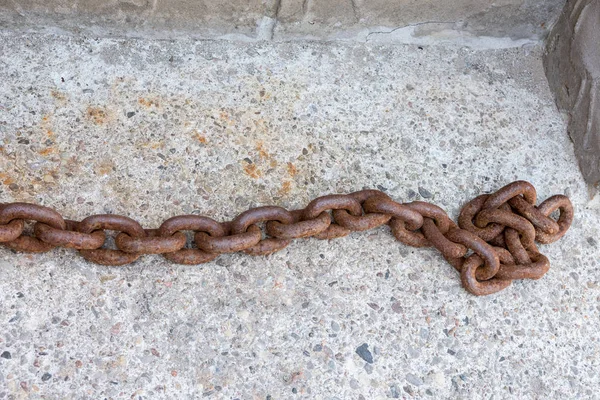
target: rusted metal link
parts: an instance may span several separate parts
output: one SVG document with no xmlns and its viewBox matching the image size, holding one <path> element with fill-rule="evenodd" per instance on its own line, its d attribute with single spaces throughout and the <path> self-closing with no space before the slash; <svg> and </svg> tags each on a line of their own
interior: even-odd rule
<svg viewBox="0 0 600 400">
<path fill-rule="evenodd" d="M 23 233 L 24 225 L 24 221 L 21 219 L 14 219 L 8 223 L 4 225 L 0 225 L 0 243 L 4 243 L 13 241 L 19 237 Z"/>
<path fill-rule="evenodd" d="M 173 235 L 178 232 L 185 231 L 203 232 L 213 237 L 220 237 L 225 236 L 226 232 L 222 225 L 216 221 L 208 217 L 193 215 L 181 215 L 166 220 L 159 228 L 159 235 L 163 237 L 168 237 Z M 170 261 L 181 264 L 194 265 L 209 262 L 215 259 L 219 253 L 209 252 L 195 248 L 183 248 L 170 253 L 164 253 L 163 256 Z"/>
<path fill-rule="evenodd" d="M 463 206 L 458 218 L 458 224 L 460 228 L 468 231 L 476 235 L 485 241 L 490 241 L 502 234 L 504 227 L 500 224 L 492 223 L 483 227 L 479 227 L 474 224 L 475 217 L 483 208 L 483 206 L 491 195 L 485 194 L 475 198 Z M 509 206 L 506 204 L 499 208 L 501 209 L 510 210 Z"/>
<path fill-rule="evenodd" d="M 474 254 L 468 257 L 462 266 L 461 271 L 461 281 L 465 289 L 476 296 L 489 295 L 500 291 L 508 287 L 513 282 L 510 280 L 502 280 L 494 277 L 487 280 L 479 280 L 477 277 L 477 272 L 482 269 L 480 268 L 485 262 L 483 258 L 476 254 Z"/>
<path fill-rule="evenodd" d="M 102 249 L 84 250 L 79 250 L 82 257 L 91 262 L 102 265 L 111 266 L 119 266 L 129 264 L 137 260 L 142 254 L 126 253 L 120 250 L 106 249 L 100 248 Z"/>
<path fill-rule="evenodd" d="M 104 244 L 106 236 L 104 231 L 100 230 L 94 231 L 90 233 L 83 233 L 78 231 L 79 222 L 66 220 L 66 230 L 57 229 L 45 223 L 39 222 L 34 225 L 34 232 L 35 236 L 44 242 L 53 246 L 57 246 L 76 249 L 98 249 Z"/>
<path fill-rule="evenodd" d="M 404 204 L 398 203 L 390 199 L 380 198 L 369 198 L 363 204 L 364 210 L 369 213 L 379 213 L 391 215 L 392 217 L 389 224 L 393 234 L 399 241 L 407 245 L 415 247 L 428 247 L 431 245 L 422 232 L 418 231 L 423 225 L 423 215 Z"/>
<path fill-rule="evenodd" d="M 466 248 L 451 242 L 444 236 L 448 231 L 450 227 L 450 220 L 445 212 L 440 208 L 432 204 L 424 202 L 412 202 L 404 205 L 417 213 L 423 217 L 423 224 L 419 232 L 409 232 L 405 227 L 405 225 L 397 220 L 392 222 L 391 227 L 394 234 L 401 242 L 407 241 L 416 247 L 426 247 L 433 246 L 440 250 L 446 258 L 454 258 L 454 254 L 460 254 L 455 257 L 462 257 L 466 252 Z"/>
<path fill-rule="evenodd" d="M 77 230 L 82 233 L 89 234 L 98 230 L 112 230 L 127 233 L 130 237 L 135 238 L 146 237 L 146 233 L 139 223 L 129 217 L 106 214 L 94 215 L 86 218 L 77 225 Z M 137 260 L 141 254 L 137 253 L 128 253 L 120 250 L 99 248 L 97 249 L 83 249 L 79 250 L 80 254 L 87 260 L 103 265 L 116 266 L 127 264 Z"/>
<path fill-rule="evenodd" d="M 437 206 L 426 202 L 414 201 L 406 204 L 407 207 L 417 212 L 422 216 L 433 220 L 441 233 L 445 234 L 449 230 L 450 224 L 450 220 L 448 216 L 444 210 Z"/>
<path fill-rule="evenodd" d="M 172 253 L 180 250 L 185 246 L 187 239 L 184 233 L 176 232 L 170 236 L 160 236 L 158 229 L 145 230 L 147 237 L 132 237 L 126 233 L 122 232 L 117 235 L 115 239 L 115 243 L 118 249 L 128 253 L 155 254 Z"/>
<path fill-rule="evenodd" d="M 538 206 L 538 209 L 543 215 L 548 216 L 559 209 L 560 213 L 557 223 L 559 227 L 559 231 L 554 234 L 549 234 L 540 230 L 536 230 L 536 240 L 544 244 L 552 243 L 563 237 L 571 226 L 574 216 L 573 206 L 567 196 L 561 195 L 556 195 L 547 199 Z"/>
<path fill-rule="evenodd" d="M 332 222 L 329 227 L 324 231 L 320 233 L 313 236 L 315 238 L 321 240 L 330 240 L 347 236 L 352 232 L 350 229 L 346 228 Z"/>
<path fill-rule="evenodd" d="M 22 235 L 9 242 L 3 243 L 3 245 L 12 249 L 16 251 L 34 253 L 42 253 L 50 251 L 56 247 L 44 242 L 34 237 Z"/>
<path fill-rule="evenodd" d="M 485 262 L 480 274 L 481 274 L 483 280 L 488 280 L 494 277 L 494 275 L 498 272 L 500 265 L 499 259 L 497 254 L 491 246 L 483 240 L 470 232 L 460 229 L 452 229 L 447 232 L 446 237 L 453 242 L 461 244 L 472 250 L 482 258 Z"/>
<path fill-rule="evenodd" d="M 441 208 L 426 202 L 397 203 L 380 190 L 364 190 L 345 195 L 329 195 L 312 200 L 305 209 L 291 211 L 275 206 L 258 207 L 244 212 L 230 222 L 220 223 L 206 216 L 184 215 L 173 217 L 163 222 L 160 228 L 144 230 L 134 219 L 116 215 L 94 215 L 79 222 L 67 220 L 50 208 L 24 203 L 0 204 L 0 243 L 17 251 L 44 252 L 59 247 L 76 248 L 87 260 L 104 265 L 122 265 L 133 262 L 142 254 L 161 254 L 170 261 L 183 264 L 201 264 L 213 260 L 220 254 L 242 251 L 252 255 L 266 255 L 285 248 L 292 239 L 307 237 L 330 239 L 345 236 L 352 232 L 373 229 L 388 223 L 396 239 L 413 247 L 433 246 L 459 271 L 462 284 L 471 294 L 484 295 L 495 293 L 509 286 L 513 280 L 540 279 L 550 268 L 549 259 L 541 254 L 535 242 L 550 243 L 560 239 L 569 229 L 574 217 L 573 207 L 567 197 L 560 195 L 551 197 L 536 207 L 536 190 L 530 183 L 518 180 L 493 193 L 479 196 L 467 203 L 461 211 L 456 225 Z M 107 230 L 118 232 L 114 242 L 117 249 L 104 248 Z M 27 221 L 35 222 L 30 236 Z M 185 231 L 194 236 L 189 245 Z"/>
<path fill-rule="evenodd" d="M 517 196 L 523 196 L 524 199 L 531 204 L 536 204 L 537 193 L 534 187 L 531 183 L 524 181 L 515 181 L 503 187 L 488 197 L 483 206 L 483 209 L 489 209 L 498 208 L 503 204 L 507 203 L 511 199 Z"/>
<path fill-rule="evenodd" d="M 267 234 L 273 237 L 283 239 L 294 239 L 314 236 L 326 231 L 332 222 L 331 217 L 326 211 L 321 212 L 318 216 L 313 219 L 302 221 L 301 219 L 304 213 L 304 210 L 295 210 L 290 212 L 294 218 L 293 223 L 288 224 L 284 224 L 278 221 L 269 221 L 266 226 L 267 230 Z"/>
<path fill-rule="evenodd" d="M 245 233 L 250 225 L 254 225 L 258 223 L 272 221 L 277 221 L 284 224 L 290 224 L 294 222 L 294 217 L 289 211 L 281 207 L 273 206 L 266 206 L 251 209 L 241 214 L 231 222 L 231 233 L 235 235 Z M 260 240 L 256 245 L 243 250 L 248 254 L 253 255 L 267 255 L 282 249 L 289 245 L 291 240 L 274 238 L 268 238 Z"/>
<path fill-rule="evenodd" d="M 520 264 L 526 264 L 531 262 L 526 246 L 523 245 L 521 237 L 519 233 L 516 229 L 511 228 L 507 228 L 504 233 L 504 243 L 507 249 L 510 253 L 516 262 Z M 529 250 L 537 252 L 537 247 L 534 243 L 533 246 L 529 245 Z"/>
<path fill-rule="evenodd" d="M 19 235 L 10 240 L 4 241 L 4 245 L 17 251 L 38 253 L 45 252 L 52 250 L 54 246 L 44 242 L 35 237 L 28 236 L 23 233 L 24 225 L 24 220 L 36 221 L 44 223 L 56 229 L 63 230 L 66 228 L 66 223 L 60 214 L 54 210 L 47 207 L 26 203 L 16 202 L 18 203 L 4 204 L 0 209 L 0 235 L 5 236 L 7 240 L 18 231 L 20 231 Z M 20 221 L 22 222 L 11 223 L 14 221 Z"/>
<path fill-rule="evenodd" d="M 371 213 L 365 212 L 364 215 L 358 216 L 351 215 L 346 209 L 337 209 L 332 212 L 335 222 L 339 225 L 352 231 L 363 231 L 373 229 L 388 223 L 392 217 L 390 215 L 379 213 Z M 385 193 L 377 190 L 363 190 L 361 191 L 352 193 L 348 195 L 357 201 L 362 205 L 368 198 L 381 198 L 391 200 Z"/>
<path fill-rule="evenodd" d="M 366 200 L 363 204 L 365 212 L 370 213 L 379 213 L 391 215 L 393 220 L 402 220 L 405 224 L 405 228 L 410 231 L 414 231 L 420 229 L 423 224 L 423 215 L 403 204 L 394 201 L 390 199 L 373 197 Z"/>
<path fill-rule="evenodd" d="M 351 231 L 361 231 L 370 230 L 386 224 L 393 218 L 389 215 L 378 213 L 367 213 L 361 216 L 354 216 L 350 214 L 345 210 L 333 210 L 333 218 L 338 225 Z"/>
<path fill-rule="evenodd" d="M 518 196 L 513 198 L 508 202 L 513 209 L 519 214 L 527 219 L 538 230 L 551 235 L 556 233 L 560 230 L 558 223 L 544 214 L 534 205 L 526 201 L 523 197 Z"/>
<path fill-rule="evenodd" d="M 431 244 L 434 247 L 447 259 L 460 259 L 466 255 L 468 251 L 468 248 L 462 244 L 456 243 L 446 238 L 434 220 L 430 218 L 424 218 L 422 229 L 424 236 Z M 457 226 L 450 220 L 450 228 L 457 229 Z M 461 264 L 457 262 L 451 263 L 452 265 L 456 264 L 458 269 Z"/>
<path fill-rule="evenodd" d="M 239 234 L 245 232 L 249 226 L 258 223 L 268 221 L 277 221 L 284 224 L 290 224 L 294 222 L 294 217 L 289 211 L 281 207 L 273 206 L 267 206 L 263 207 L 259 207 L 248 210 L 236 217 L 231 223 L 231 230 L 232 234 Z"/>
<path fill-rule="evenodd" d="M 262 238 L 262 233 L 260 229 L 257 225 L 250 225 L 247 230 L 248 231 L 238 234 L 230 234 L 230 224 L 223 224 L 223 228 L 225 229 L 226 235 L 221 237 L 214 237 L 204 232 L 197 232 L 195 235 L 195 241 L 198 248 L 209 253 L 230 253 L 247 250 L 258 244 Z"/>
<path fill-rule="evenodd" d="M 496 223 L 517 230 L 522 235 L 524 244 L 526 248 L 533 248 L 535 239 L 535 229 L 531 223 L 526 219 L 511 212 L 498 209 L 484 209 L 476 216 L 476 225 L 481 228 L 485 227 L 488 223 Z"/>
<path fill-rule="evenodd" d="M 324 211 L 328 210 L 343 209 L 348 211 L 351 215 L 356 216 L 362 215 L 362 208 L 360 202 L 348 195 L 327 195 L 315 199 L 308 204 L 303 213 L 303 220 L 307 220 L 315 218 Z"/>
<path fill-rule="evenodd" d="M 521 264 L 502 264 L 498 272 L 494 278 L 502 280 L 531 279 L 536 280 L 541 278 L 548 272 L 550 265 L 548 258 L 540 253 L 535 253 L 531 252 L 529 256 L 532 262 Z"/>
<path fill-rule="evenodd" d="M 50 208 L 33 204 L 16 202 L 18 203 L 5 204 L 0 209 L 0 226 L 7 224 L 11 221 L 16 219 L 27 220 L 31 220 L 45 223 L 55 228 L 64 230 L 66 227 L 66 223 L 60 214 L 54 210 Z"/>
<path fill-rule="evenodd" d="M 301 218 L 303 221 L 313 219 L 325 211 L 332 210 L 345 210 L 351 215 L 357 217 L 362 216 L 363 210 L 359 201 L 348 195 L 341 195 L 338 194 L 319 197 L 310 202 L 304 210 Z M 351 230 L 332 222 L 326 230 L 315 235 L 314 237 L 322 240 L 333 239 L 346 236 L 352 232 Z"/>
</svg>

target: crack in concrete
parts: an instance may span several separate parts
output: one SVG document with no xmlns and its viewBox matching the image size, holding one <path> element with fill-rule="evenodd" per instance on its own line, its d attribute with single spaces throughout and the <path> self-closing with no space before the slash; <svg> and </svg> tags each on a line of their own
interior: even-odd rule
<svg viewBox="0 0 600 400">
<path fill-rule="evenodd" d="M 25 17 L 23 10 L 20 5 L 16 0 L 8 0 L 13 4 L 13 8 L 15 12 L 17 12 L 18 15 L 22 17 Z"/>
<path fill-rule="evenodd" d="M 418 23 L 410 24 L 394 28 L 388 31 L 377 31 L 369 32 L 365 38 L 365 42 L 368 42 L 370 37 L 373 35 L 378 35 L 376 34 L 384 35 L 388 35 L 393 33 L 401 29 L 420 26 L 422 25 L 435 24 L 454 24 L 457 22 L 455 21 L 425 21 L 427 22 L 422 22 Z"/>
<path fill-rule="evenodd" d="M 302 9 L 301 7 L 303 19 L 305 17 L 308 11 L 308 7 L 309 3 L 310 0 L 303 0 L 302 5 Z"/>
<path fill-rule="evenodd" d="M 280 10 L 281 8 L 282 0 L 275 0 L 275 13 L 274 18 L 277 19 L 278 19 Z"/>
<path fill-rule="evenodd" d="M 275 5 L 274 22 L 271 27 L 270 38 L 270 40 L 272 40 L 274 36 L 274 32 L 279 20 L 279 15 L 281 7 L 282 1 L 283 0 L 276 0 Z"/>
<path fill-rule="evenodd" d="M 358 9 L 358 5 L 356 4 L 356 0 L 350 0 L 350 3 L 353 10 L 354 17 L 357 23 L 360 21 L 360 14 Z"/>
</svg>

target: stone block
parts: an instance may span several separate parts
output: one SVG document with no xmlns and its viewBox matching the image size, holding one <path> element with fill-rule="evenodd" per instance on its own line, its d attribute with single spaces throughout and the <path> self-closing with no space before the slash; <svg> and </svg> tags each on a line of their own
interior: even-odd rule
<svg viewBox="0 0 600 400">
<path fill-rule="evenodd" d="M 575 146 L 575 150 L 581 170 L 587 183 L 596 191 L 600 182 L 600 0 L 580 0 L 569 2 L 548 39 L 544 61 L 548 81 L 556 97 L 557 105 L 568 113 L 569 119 L 568 130 Z"/>
</svg>

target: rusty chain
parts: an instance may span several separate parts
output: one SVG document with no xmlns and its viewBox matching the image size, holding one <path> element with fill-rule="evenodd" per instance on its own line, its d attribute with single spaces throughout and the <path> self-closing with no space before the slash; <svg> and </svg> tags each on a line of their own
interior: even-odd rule
<svg viewBox="0 0 600 400">
<path fill-rule="evenodd" d="M 172 262 L 191 265 L 213 261 L 219 254 L 243 251 L 251 255 L 267 255 L 285 248 L 293 239 L 311 237 L 319 239 L 332 239 L 345 236 L 352 232 L 372 229 L 387 224 L 397 240 L 411 247 L 435 247 L 459 273 L 464 288 L 474 295 L 488 295 L 508 287 L 515 279 L 539 279 L 549 270 L 549 259 L 539 252 L 536 242 L 547 244 L 559 239 L 568 231 L 573 219 L 573 208 L 569 199 L 562 195 L 553 196 L 536 206 L 536 190 L 530 183 L 517 180 L 494 193 L 479 196 L 466 204 L 461 211 L 456 225 L 441 208 L 426 202 L 397 203 L 380 190 L 365 190 L 345 195 L 328 195 L 312 200 L 305 209 L 289 211 L 282 207 L 268 206 L 247 210 L 230 222 L 220 223 L 208 217 L 193 215 L 177 216 L 164 221 L 158 229 L 143 229 L 139 223 L 129 217 L 107 214 L 90 216 L 79 222 L 65 219 L 55 210 L 35 204 L 23 203 L 0 204 L 0 243 L 16 251 L 31 252 L 47 252 L 56 247 L 76 248 L 85 259 L 99 264 L 116 266 L 133 262 L 145 254 L 161 254 Z M 106 248 L 107 230 L 118 232 L 114 241 L 116 249 Z M 33 234 L 25 233 L 25 221 L 34 222 Z M 189 247 L 185 231 L 194 232 L 192 243 Z M 557 221 L 550 216 L 558 211 Z"/>
</svg>

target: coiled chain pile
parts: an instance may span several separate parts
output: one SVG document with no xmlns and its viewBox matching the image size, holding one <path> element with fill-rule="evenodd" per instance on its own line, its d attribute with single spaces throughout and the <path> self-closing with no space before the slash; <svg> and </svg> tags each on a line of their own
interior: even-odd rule
<svg viewBox="0 0 600 400">
<path fill-rule="evenodd" d="M 459 271 L 463 286 L 474 295 L 488 295 L 506 288 L 516 279 L 539 279 L 549 270 L 549 260 L 539 252 L 535 242 L 552 243 L 565 235 L 573 220 L 573 206 L 567 196 L 555 195 L 536 206 L 536 190 L 529 182 L 516 181 L 494 193 L 478 196 L 463 207 L 456 225 L 440 207 L 426 202 L 397 203 L 380 190 L 365 190 L 345 195 L 330 195 L 317 198 L 304 209 L 291 211 L 275 206 L 257 207 L 244 212 L 230 222 L 220 223 L 208 217 L 195 215 L 176 216 L 167 220 L 157 229 L 143 229 L 139 223 L 128 217 L 108 214 L 90 216 L 79 222 L 66 220 L 53 209 L 29 203 L 14 203 L 0 204 L 0 243 L 14 250 L 28 252 L 46 252 L 58 246 L 77 249 L 86 260 L 105 265 L 121 265 L 133 262 L 142 254 L 161 254 L 173 263 L 196 264 L 209 262 L 220 254 L 243 251 L 251 255 L 267 255 L 287 247 L 292 239 L 308 237 L 331 239 L 345 236 L 354 231 L 363 231 L 387 224 L 396 238 L 406 245 L 417 247 L 433 246 L 440 251 L 447 261 Z M 117 249 L 105 249 L 106 229 L 119 232 L 114 241 Z M 24 233 L 25 221 L 34 221 L 33 234 Z M 188 246 L 185 231 L 193 231 L 193 246 Z M 559 210 L 558 219 L 554 220 L 550 215 Z"/>
</svg>

